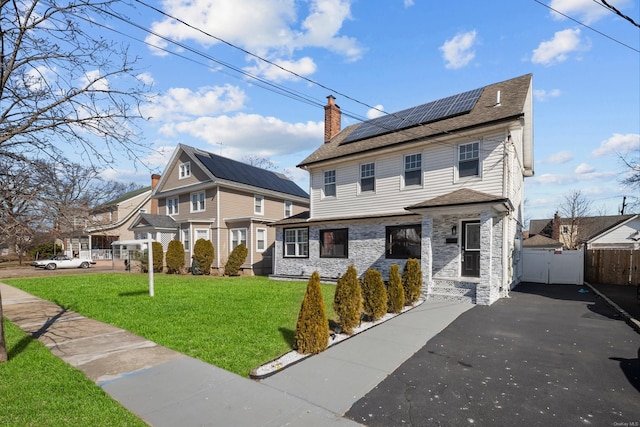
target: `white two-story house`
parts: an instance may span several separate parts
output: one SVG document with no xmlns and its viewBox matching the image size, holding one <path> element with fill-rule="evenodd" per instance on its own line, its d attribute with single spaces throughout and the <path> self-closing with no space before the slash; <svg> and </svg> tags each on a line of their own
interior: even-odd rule
<svg viewBox="0 0 640 427">
<path fill-rule="evenodd" d="M 340 110 L 331 95 L 325 109 L 325 143 L 298 165 L 310 173 L 310 211 L 272 224 L 276 229 L 275 267 L 273 277 L 306 278 L 315 270 L 326 280 L 336 280 L 352 263 L 361 275 L 369 268 L 378 269 L 386 280 L 391 265 L 395 263 L 402 269 L 408 258 L 420 258 L 423 277 L 423 292 L 427 298 L 455 298 L 462 296 L 481 304 L 491 304 L 519 283 L 521 275 L 520 256 L 522 245 L 524 178 L 533 175 L 532 75 L 519 77 L 441 99 L 341 129 Z"/>
</svg>

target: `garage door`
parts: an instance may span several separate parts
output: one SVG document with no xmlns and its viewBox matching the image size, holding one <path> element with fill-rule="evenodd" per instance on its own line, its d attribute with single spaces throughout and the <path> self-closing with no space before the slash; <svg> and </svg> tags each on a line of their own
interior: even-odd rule
<svg viewBox="0 0 640 427">
<path fill-rule="evenodd" d="M 526 282 L 553 284 L 571 284 L 582 285 L 584 281 L 584 252 L 580 250 L 572 251 L 565 251 L 557 252 L 553 250 L 523 250 L 523 276 L 522 280 Z"/>
</svg>

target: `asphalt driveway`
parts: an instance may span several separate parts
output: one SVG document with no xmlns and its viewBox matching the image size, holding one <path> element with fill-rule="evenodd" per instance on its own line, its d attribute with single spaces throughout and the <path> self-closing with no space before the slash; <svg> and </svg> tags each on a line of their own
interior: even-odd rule
<svg viewBox="0 0 640 427">
<path fill-rule="evenodd" d="M 611 308 L 585 286 L 522 284 L 511 292 L 511 298 L 501 300 L 489 307 L 477 306 L 463 314 L 370 392 L 351 407 L 345 416 L 368 426 L 510 426 L 515 425 L 538 426 L 640 426 L 640 335 L 633 329 Z"/>
</svg>

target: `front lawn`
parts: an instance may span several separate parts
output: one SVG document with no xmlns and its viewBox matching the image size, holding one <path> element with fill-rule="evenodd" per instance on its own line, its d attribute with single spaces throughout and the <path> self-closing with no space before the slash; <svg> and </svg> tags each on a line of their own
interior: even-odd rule
<svg viewBox="0 0 640 427">
<path fill-rule="evenodd" d="M 261 276 L 225 278 L 202 276 L 183 276 L 156 274 L 154 282 L 155 296 L 151 298 L 148 293 L 148 279 L 147 275 L 110 273 L 4 280 L 4 282 L 86 316 L 125 329 L 164 346 L 246 377 L 251 369 L 291 350 L 299 310 L 306 288 L 306 282 L 273 281 Z M 322 290 L 329 320 L 333 318 L 332 303 L 335 285 L 323 285 Z"/>
<path fill-rule="evenodd" d="M 12 323 L 5 321 L 5 333 L 10 361 L 0 364 L 0 426 L 106 426 L 147 426 L 144 422 L 124 408 L 81 372 L 51 354 L 50 350 L 36 340 L 27 335 Z"/>
</svg>

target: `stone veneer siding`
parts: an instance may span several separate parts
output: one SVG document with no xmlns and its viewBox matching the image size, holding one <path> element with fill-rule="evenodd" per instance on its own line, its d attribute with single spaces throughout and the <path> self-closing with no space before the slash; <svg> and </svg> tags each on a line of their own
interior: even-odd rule
<svg viewBox="0 0 640 427">
<path fill-rule="evenodd" d="M 397 263 L 402 271 L 407 260 L 384 258 L 386 226 L 415 224 L 420 222 L 422 226 L 421 266 L 423 275 L 423 292 L 428 293 L 435 279 L 464 282 L 478 282 L 477 290 L 477 304 L 490 304 L 496 301 L 500 296 L 499 292 L 502 281 L 503 245 L 503 217 L 494 218 L 491 212 L 487 211 L 480 214 L 481 228 L 481 278 L 463 278 L 459 276 L 460 266 L 460 243 L 446 243 L 446 238 L 451 236 L 451 227 L 455 224 L 458 228 L 458 236 L 461 236 L 461 221 L 478 219 L 478 216 L 443 215 L 434 217 L 426 216 L 417 221 L 407 221 L 371 220 L 360 222 L 352 222 L 347 225 L 309 225 L 309 258 L 284 258 L 283 253 L 283 239 L 284 229 L 279 227 L 276 231 L 275 258 L 276 256 L 274 275 L 309 277 L 315 270 L 324 278 L 337 279 L 346 272 L 348 266 L 354 264 L 360 278 L 368 268 L 375 268 L 387 281 L 390 266 Z M 319 258 L 320 248 L 319 240 L 320 230 L 349 228 L 349 258 Z M 286 228 L 304 228 L 298 226 Z"/>
</svg>

